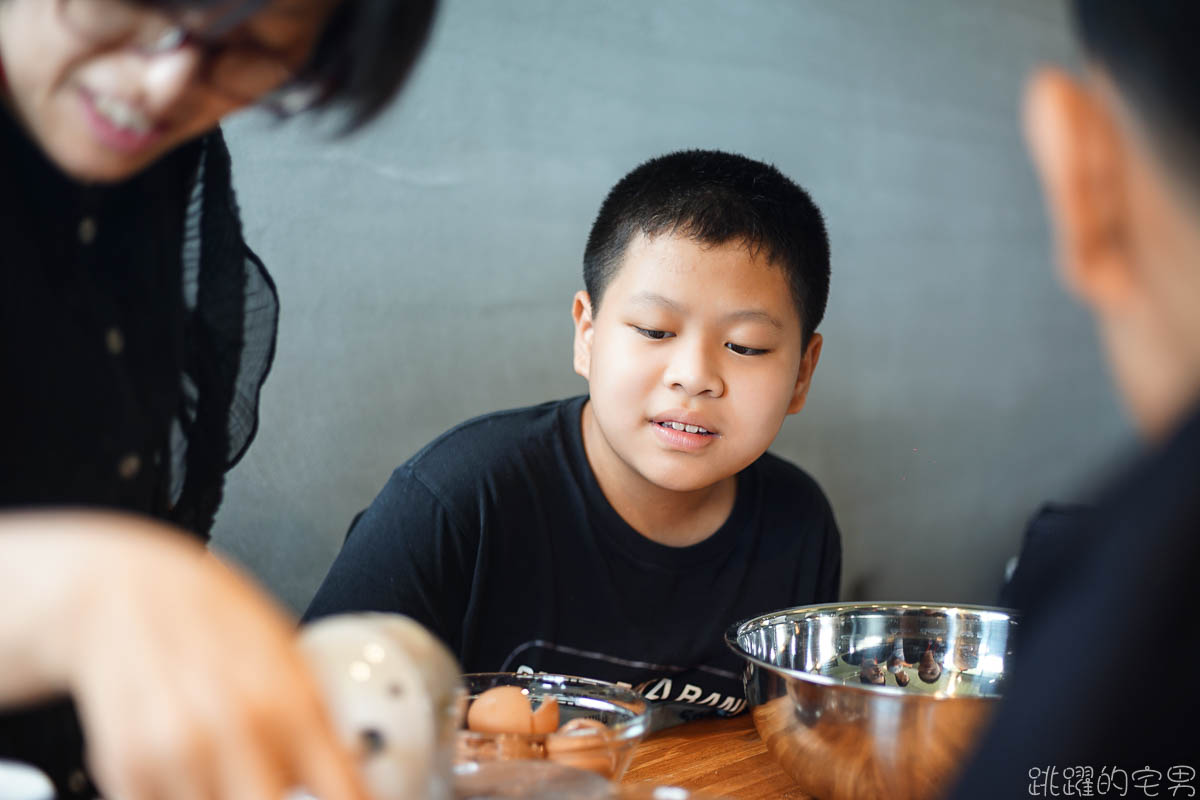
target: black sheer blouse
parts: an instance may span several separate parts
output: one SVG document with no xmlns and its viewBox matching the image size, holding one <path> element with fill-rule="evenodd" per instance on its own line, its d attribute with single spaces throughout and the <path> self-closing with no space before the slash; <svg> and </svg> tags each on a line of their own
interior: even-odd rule
<svg viewBox="0 0 1200 800">
<path fill-rule="evenodd" d="M 278 310 L 275 287 L 260 261 L 244 243 L 230 176 L 229 155 L 219 130 L 180 148 L 135 177 L 117 185 L 81 185 L 62 174 L 28 138 L 6 108 L 0 107 L 0 510 L 54 506 L 123 509 L 167 520 L 206 540 L 221 499 L 224 475 L 245 452 L 256 430 L 259 392 L 273 358 Z M 79 773 L 78 731 L 66 703 L 55 709 L 0 715 L 0 755 L 38 762 L 66 794 L 88 791 Z"/>
</svg>

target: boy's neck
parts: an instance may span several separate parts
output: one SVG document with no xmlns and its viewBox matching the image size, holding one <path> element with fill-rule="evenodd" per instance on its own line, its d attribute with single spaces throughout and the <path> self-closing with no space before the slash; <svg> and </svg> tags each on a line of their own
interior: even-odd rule
<svg viewBox="0 0 1200 800">
<path fill-rule="evenodd" d="M 708 538 L 718 530 L 730 516 L 736 496 L 736 476 L 731 476 L 711 486 L 687 492 L 665 489 L 650 482 L 624 464 L 605 442 L 594 417 L 589 400 L 583 408 L 581 423 L 585 453 L 593 473 L 606 499 L 622 519 L 641 535 L 660 544 L 675 547 L 694 545 Z"/>
</svg>

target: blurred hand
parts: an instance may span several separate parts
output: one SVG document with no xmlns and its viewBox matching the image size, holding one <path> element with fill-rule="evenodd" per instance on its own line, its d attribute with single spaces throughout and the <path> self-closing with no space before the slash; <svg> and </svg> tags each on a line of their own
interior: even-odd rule
<svg viewBox="0 0 1200 800">
<path fill-rule="evenodd" d="M 193 542 L 162 525 L 141 518 L 103 514 L 5 514 L 0 527 L 0 578 L 17 566 L 43 578 L 31 591 L 42 623 L 19 630 L 0 624 L 0 667 L 20 662 L 15 683 L 31 695 L 66 690 L 74 696 L 87 739 L 89 765 L 104 795 L 120 799 L 229 797 L 280 798 L 292 787 L 303 787 L 323 800 L 367 800 L 351 758 L 338 743 L 313 680 L 295 645 L 294 623 L 249 582 Z M 23 643 L 36 656 L 14 657 L 21 638 L 32 639 Z M 0 581 L 0 602 L 11 597 L 12 585 Z M 14 698 L 0 691 L 0 700 Z"/>
</svg>

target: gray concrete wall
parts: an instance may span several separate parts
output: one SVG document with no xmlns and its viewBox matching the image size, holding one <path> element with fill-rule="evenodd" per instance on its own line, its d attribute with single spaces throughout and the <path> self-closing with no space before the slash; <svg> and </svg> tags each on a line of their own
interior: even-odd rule
<svg viewBox="0 0 1200 800">
<path fill-rule="evenodd" d="M 1088 320 L 1056 287 L 1040 198 L 1020 137 L 1018 110 L 1023 79 L 1038 60 L 1072 58 L 1063 7 L 1052 0 L 630 0 L 602 4 L 577 0 L 447 0 L 428 55 L 405 96 L 378 124 L 353 139 L 333 141 L 303 121 L 276 128 L 251 114 L 227 126 L 249 239 L 275 274 L 283 302 L 278 359 L 264 392 L 259 439 L 233 475 L 216 534 L 216 546 L 243 561 L 290 605 L 304 607 L 334 556 L 351 516 L 370 501 L 395 466 L 444 429 L 472 415 L 585 391 L 570 365 L 572 292 L 581 287 L 580 258 L 589 225 L 607 188 L 630 168 L 651 155 L 685 147 L 721 147 L 771 161 L 808 189 L 826 214 L 832 240 L 833 278 L 824 352 L 807 409 L 787 423 L 773 449 L 807 468 L 825 487 L 841 524 L 846 555 L 843 594 L 853 598 L 988 601 L 1028 516 L 1044 499 L 1072 497 L 1129 434 L 1107 384 Z"/>
</svg>

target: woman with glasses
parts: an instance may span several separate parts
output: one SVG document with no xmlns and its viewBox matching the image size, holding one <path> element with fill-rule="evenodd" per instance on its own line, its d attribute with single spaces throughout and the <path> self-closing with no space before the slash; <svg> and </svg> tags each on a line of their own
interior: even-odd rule
<svg viewBox="0 0 1200 800">
<path fill-rule="evenodd" d="M 231 186 L 229 156 L 216 125 L 226 114 L 254 103 L 286 113 L 307 107 L 339 110 L 350 129 L 366 122 L 397 92 L 426 38 L 436 0 L 0 0 L 0 453 L 0 758 L 34 762 L 52 777 L 60 795 L 90 796 L 96 791 L 126 800 L 144 797 L 278 796 L 291 786 L 304 786 L 325 800 L 363 796 L 351 763 L 336 744 L 308 673 L 292 645 L 292 622 L 255 588 L 202 550 L 222 495 L 223 476 L 244 452 L 256 430 L 258 394 L 273 356 L 278 302 L 271 279 L 244 241 Z"/>
</svg>

